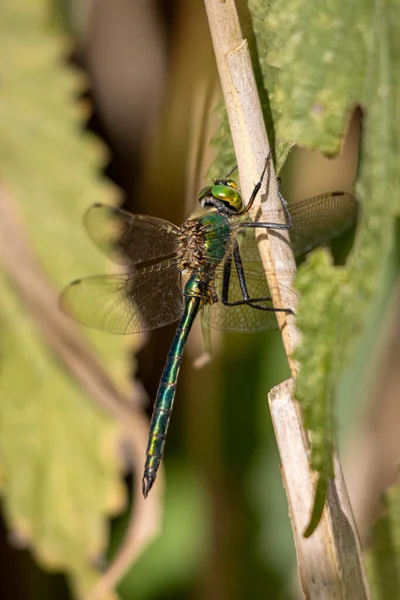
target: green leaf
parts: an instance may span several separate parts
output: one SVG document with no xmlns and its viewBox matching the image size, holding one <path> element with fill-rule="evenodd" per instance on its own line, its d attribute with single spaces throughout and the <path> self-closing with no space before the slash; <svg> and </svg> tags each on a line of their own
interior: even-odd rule
<svg viewBox="0 0 400 600">
<path fill-rule="evenodd" d="M 23 312 L 23 308 L 5 277 L 0 277 L 1 325 L 2 338 L 1 367 L 2 372 L 0 380 L 2 395 L 0 410 L 1 433 L 0 440 L 3 504 L 8 524 L 21 543 L 30 545 L 41 565 L 49 569 L 69 571 L 75 580 L 75 585 L 86 590 L 93 584 L 97 576 L 93 565 L 107 546 L 106 516 L 122 506 L 125 492 L 119 479 L 120 466 L 117 453 L 118 429 L 106 416 L 92 406 L 47 348 L 31 319 Z"/>
<path fill-rule="evenodd" d="M 263 27 L 257 25 L 257 45 L 260 63 L 265 74 L 269 65 L 277 69 L 278 78 L 270 91 L 266 80 L 272 111 L 279 111 L 276 127 L 277 138 L 296 141 L 299 145 L 332 154 L 339 150 L 351 110 L 358 104 L 363 108 L 364 116 L 360 173 L 356 189 L 363 207 L 354 246 L 345 269 L 334 267 L 323 253 L 318 253 L 300 268 L 297 285 L 303 296 L 298 311 L 298 322 L 303 335 L 302 345 L 295 354 L 302 367 L 297 381 L 296 396 L 302 403 L 307 427 L 312 433 L 312 464 L 324 480 L 332 475 L 333 423 L 333 400 L 338 379 L 365 324 L 382 266 L 393 247 L 393 223 L 400 210 L 400 189 L 399 172 L 396 162 L 400 149 L 400 112 L 398 99 L 400 95 L 400 5 L 395 1 L 370 3 L 363 0 L 344 4 L 340 1 L 311 3 L 304 0 L 274 1 L 269 5 L 259 0 L 251 0 L 252 13 L 263 19 Z"/>
<path fill-rule="evenodd" d="M 324 473 L 328 477 L 333 475 L 333 468 L 327 461 L 332 454 L 334 441 L 334 435 L 332 419 L 333 404 L 332 387 L 326 375 L 331 369 L 332 348 L 336 345 L 340 333 L 337 329 L 337 322 L 340 317 L 342 307 L 335 294 L 337 287 L 344 285 L 346 273 L 344 269 L 332 269 L 329 252 L 321 249 L 310 255 L 304 266 L 300 269 L 296 281 L 296 287 L 301 294 L 297 314 L 297 323 L 300 330 L 307 333 L 313 344 L 303 343 L 296 351 L 296 357 L 307 370 L 309 374 L 309 378 L 299 377 L 295 396 L 302 399 L 304 422 L 306 428 L 313 431 L 312 442 L 314 449 L 312 457 L 312 465 L 314 469 Z M 326 326 L 321 329 L 321 322 L 326 322 Z M 335 369 L 340 369 L 342 365 L 337 365 Z M 318 286 L 315 285 L 315 280 L 319 282 Z M 316 390 L 320 394 L 316 398 Z"/>
<path fill-rule="evenodd" d="M 330 153 L 339 151 L 341 138 L 344 132 L 349 108 L 362 100 L 361 96 L 365 93 L 366 76 L 371 76 L 369 54 L 375 50 L 372 46 L 375 26 L 372 3 L 361 0 L 343 5 L 339 0 L 328 3 L 319 2 L 308 3 L 303 0 L 286 0 L 272 3 L 270 7 L 257 0 L 253 4 L 264 4 L 264 31 L 265 49 L 259 61 L 279 69 L 279 83 L 270 95 L 272 106 L 279 107 L 282 116 L 277 126 L 278 135 L 287 140 L 292 139 L 298 144 Z M 260 55 L 262 47 L 259 43 Z"/>
<path fill-rule="evenodd" d="M 94 406 L 46 345 L 39 329 L 26 312 L 10 281 L 1 274 L 0 320 L 1 326 L 1 362 L 0 383 L 2 393 L 0 451 L 3 503 L 8 525 L 20 539 L 29 544 L 43 567 L 68 571 L 80 596 L 91 587 L 98 575 L 93 565 L 107 546 L 106 518 L 123 506 L 125 493 L 120 480 L 121 465 L 117 454 L 119 431 L 114 421 Z M 27 241 L 49 278 L 60 288 L 76 277 L 107 271 L 105 262 L 87 237 L 81 223 L 84 210 L 94 202 L 112 202 L 116 195 L 111 185 L 98 177 L 104 161 L 104 150 L 97 140 L 82 134 L 86 111 L 75 102 L 83 87 L 82 76 L 66 65 L 67 42 L 50 25 L 47 1 L 7 0 L 0 7 L 0 64 L 1 78 L 0 101 L 0 156 L 1 184 L 15 203 L 29 237 Z M 96 351 L 119 386 L 128 387 L 128 354 L 122 338 L 87 332 Z"/>
</svg>

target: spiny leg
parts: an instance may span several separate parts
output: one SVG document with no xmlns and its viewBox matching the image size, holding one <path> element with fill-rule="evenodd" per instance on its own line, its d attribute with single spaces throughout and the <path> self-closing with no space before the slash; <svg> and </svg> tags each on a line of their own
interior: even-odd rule
<svg viewBox="0 0 400 600">
<path fill-rule="evenodd" d="M 248 203 L 246 207 L 241 211 L 241 214 L 248 213 L 251 208 L 258 193 L 261 187 L 264 177 L 272 151 L 271 149 L 266 159 L 264 168 L 262 172 L 259 180 L 256 184 L 253 190 Z"/>
<path fill-rule="evenodd" d="M 270 296 L 255 298 L 250 298 L 246 282 L 239 246 L 236 240 L 234 247 L 233 256 L 243 299 L 243 300 L 233 302 L 229 302 L 229 289 L 232 264 L 232 253 L 228 256 L 224 264 L 222 295 L 221 302 L 227 306 L 235 306 L 246 305 L 259 310 L 263 310 L 267 312 L 283 312 L 291 314 L 294 312 L 290 309 L 259 306 L 258 302 L 273 301 Z"/>
<path fill-rule="evenodd" d="M 280 189 L 281 187 L 281 178 L 277 176 L 278 188 L 277 192 L 281 202 L 285 215 L 285 219 L 289 230 L 292 226 L 292 221 L 289 209 L 287 202 L 281 193 Z"/>
<path fill-rule="evenodd" d="M 236 239 L 234 246 L 233 255 L 235 261 L 235 265 L 237 273 L 243 299 L 246 302 L 250 300 L 250 297 L 248 291 L 244 273 L 242 260 L 241 258 L 239 246 Z"/>
<path fill-rule="evenodd" d="M 287 202 L 282 195 L 280 191 L 281 183 L 281 179 L 277 176 L 278 187 L 277 192 L 281 202 L 285 216 L 286 224 L 281 224 L 265 223 L 264 225 L 260 225 L 260 227 L 275 229 L 290 229 L 292 226 L 292 221 L 290 213 Z M 269 163 L 269 160 L 274 150 L 272 148 L 269 153 L 265 162 L 265 165 L 259 180 L 255 186 L 251 195 L 248 203 L 244 210 L 242 210 L 240 214 L 246 213 L 250 210 L 259 191 L 261 187 L 267 167 Z M 255 225 L 249 224 L 243 224 L 242 226 L 251 227 Z"/>
<path fill-rule="evenodd" d="M 257 221 L 255 222 L 249 222 L 239 223 L 237 227 L 246 228 L 260 228 L 282 230 L 290 230 L 292 227 L 292 221 L 288 205 L 286 201 L 282 195 L 280 191 L 280 184 L 281 180 L 278 177 L 278 195 L 280 199 L 285 215 L 286 223 L 270 223 Z"/>
<path fill-rule="evenodd" d="M 292 226 L 288 224 L 278 223 L 256 222 L 258 221 L 254 222 L 247 222 L 239 223 L 236 227 L 243 228 L 260 228 L 280 230 L 289 230 Z"/>
<path fill-rule="evenodd" d="M 224 177 L 223 179 L 228 179 L 237 168 L 237 163 Z"/>
<path fill-rule="evenodd" d="M 222 294 L 221 300 L 224 305 L 229 306 L 237 306 L 257 301 L 271 301 L 271 297 L 262 297 L 255 299 L 250 298 L 248 291 L 238 244 L 236 240 L 234 247 L 233 254 L 229 254 L 226 259 L 224 265 L 223 277 Z M 229 302 L 229 291 L 232 262 L 233 258 L 234 258 L 243 300 L 233 302 Z"/>
<path fill-rule="evenodd" d="M 226 258 L 224 264 L 223 277 L 222 292 L 222 296 L 221 300 L 223 304 L 228 305 L 229 290 L 230 280 L 232 261 L 232 254 L 229 254 Z"/>
</svg>

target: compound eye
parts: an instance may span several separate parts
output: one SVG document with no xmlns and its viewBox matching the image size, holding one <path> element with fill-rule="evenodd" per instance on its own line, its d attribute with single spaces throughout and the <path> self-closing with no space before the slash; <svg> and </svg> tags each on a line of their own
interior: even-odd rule
<svg viewBox="0 0 400 600">
<path fill-rule="evenodd" d="M 241 196 L 238 190 L 233 187 L 226 182 L 225 183 L 212 186 L 211 191 L 213 196 L 221 201 L 229 208 L 234 212 L 240 212 L 243 207 Z"/>
<path fill-rule="evenodd" d="M 212 195 L 212 191 L 211 193 L 212 187 L 210 186 L 206 186 L 200 191 L 197 198 L 200 203 L 206 196 Z"/>
<path fill-rule="evenodd" d="M 237 183 L 233 180 L 227 180 L 226 182 L 226 186 L 227 185 L 232 188 L 236 190 L 238 189 L 237 187 Z"/>
</svg>

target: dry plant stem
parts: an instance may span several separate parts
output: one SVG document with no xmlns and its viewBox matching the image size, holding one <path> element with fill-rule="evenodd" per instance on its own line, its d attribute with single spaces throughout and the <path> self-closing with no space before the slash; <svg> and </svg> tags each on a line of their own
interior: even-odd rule
<svg viewBox="0 0 400 600">
<path fill-rule="evenodd" d="M 78 327 L 66 316 L 62 314 L 58 306 L 58 294 L 53 288 L 42 269 L 29 243 L 16 206 L 10 194 L 0 186 L 0 264 L 6 271 L 27 311 L 34 320 L 43 338 L 53 353 L 77 382 L 100 407 L 106 410 L 118 420 L 123 427 L 121 435 L 129 445 L 134 471 L 139 473 L 142 469 L 148 434 L 148 422 L 136 408 L 140 403 L 141 389 L 133 386 L 130 398 L 123 395 L 117 388 L 93 353 Z M 128 567 L 159 532 L 162 486 L 155 486 L 151 499 L 146 502 L 142 499 L 140 478 L 136 478 L 135 503 L 131 515 L 126 538 L 109 570 L 103 575 L 90 596 L 90 600 L 99 600 L 110 592 Z"/>
<path fill-rule="evenodd" d="M 339 462 L 336 456 L 334 462 L 335 478 L 328 486 L 327 503 L 320 524 L 310 538 L 304 538 L 303 533 L 308 523 L 313 500 L 316 477 L 309 467 L 308 443 L 303 434 L 303 427 L 292 399 L 293 385 L 289 379 L 273 389 L 269 396 L 269 404 L 282 464 L 282 476 L 289 505 L 289 510 L 296 548 L 301 585 L 307 598 L 321 598 L 326 599 L 339 598 L 357 600 L 370 598 L 368 586 L 362 559 L 362 553 L 352 512 L 348 499 Z"/>
<path fill-rule="evenodd" d="M 241 186 L 244 198 L 249 198 L 256 182 L 259 178 L 270 150 L 247 43 L 242 36 L 234 0 L 228 0 L 224 3 L 214 0 L 205 0 L 221 83 L 228 114 L 239 170 Z M 295 295 L 287 292 L 296 271 L 295 263 L 288 240 L 288 232 L 260 229 L 256 232 L 259 242 L 259 250 L 275 306 L 289 308 L 295 311 Z M 277 193 L 277 182 L 271 160 L 269 174 L 260 191 L 258 202 L 252 215 L 257 220 L 264 220 L 270 222 L 284 222 L 281 202 Z M 295 325 L 293 316 L 280 312 L 277 317 L 292 376 L 296 374 L 297 366 L 292 357 L 294 349 L 298 342 L 299 335 Z M 264 201 L 260 208 L 260 200 L 264 194 Z"/>
<path fill-rule="evenodd" d="M 364 599 L 369 597 L 358 538 L 338 460 L 335 456 L 335 480 L 329 488 L 326 506 L 319 527 L 307 541 L 303 535 L 310 518 L 314 497 L 316 478 L 310 467 L 308 434 L 303 427 L 300 407 L 293 399 L 293 387 L 287 382 L 272 390 L 270 403 L 271 413 L 282 461 L 282 475 L 285 483 L 299 563 L 299 570 L 303 588 L 308 598 L 339 598 Z M 234 0 L 205 0 L 217 62 L 239 168 L 241 185 L 244 197 L 249 197 L 270 151 L 247 44 L 242 38 Z M 261 230 L 258 234 L 260 253 L 275 306 L 295 309 L 294 295 L 287 291 L 295 273 L 295 264 L 286 233 Z M 277 193 L 277 182 L 272 169 L 269 180 L 266 200 L 254 215 L 256 219 L 271 222 L 283 222 L 281 202 Z M 296 377 L 297 365 L 293 358 L 293 352 L 300 338 L 292 316 L 276 313 L 292 376 Z"/>
</svg>

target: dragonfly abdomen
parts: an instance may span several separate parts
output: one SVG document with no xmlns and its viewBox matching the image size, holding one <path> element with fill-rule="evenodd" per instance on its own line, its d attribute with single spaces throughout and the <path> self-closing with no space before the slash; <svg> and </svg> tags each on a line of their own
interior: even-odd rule
<svg viewBox="0 0 400 600">
<path fill-rule="evenodd" d="M 186 342 L 194 320 L 199 309 L 202 298 L 200 289 L 201 285 L 197 278 L 192 277 L 187 284 L 185 311 L 178 325 L 160 381 L 150 426 L 149 439 L 146 454 L 146 459 L 142 483 L 142 492 L 146 498 L 156 478 L 158 469 L 163 456 L 165 441 L 172 411 L 176 390 L 181 361 Z"/>
</svg>

